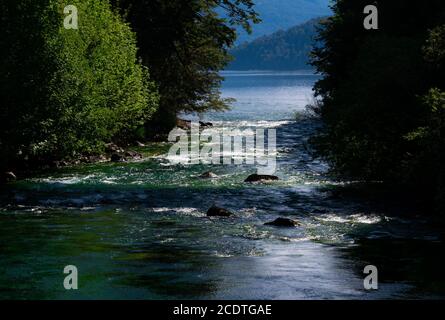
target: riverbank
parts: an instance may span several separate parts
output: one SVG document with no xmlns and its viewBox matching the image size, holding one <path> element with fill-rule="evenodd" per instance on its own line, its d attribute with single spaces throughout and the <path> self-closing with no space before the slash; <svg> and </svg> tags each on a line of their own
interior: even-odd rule
<svg viewBox="0 0 445 320">
<path fill-rule="evenodd" d="M 4 184 L 20 180 L 27 179 L 47 173 L 51 173 L 55 170 L 69 168 L 75 169 L 87 165 L 91 165 L 105 163 L 123 163 L 133 161 L 141 161 L 147 158 L 159 155 L 167 151 L 171 144 L 167 142 L 156 142 L 148 141 L 143 143 L 139 142 L 132 146 L 119 146 L 113 143 L 106 144 L 104 152 L 87 155 L 81 155 L 70 159 L 54 160 L 49 161 L 45 160 L 36 160 L 36 159 L 25 161 L 14 167 L 3 171 L 2 176 L 0 180 L 0 184 Z"/>
<path fill-rule="evenodd" d="M 44 159 L 30 159 L 20 162 L 17 166 L 3 170 L 0 179 L 0 185 L 20 179 L 30 178 L 36 175 L 56 169 L 103 163 L 111 162 L 114 163 L 133 161 L 155 156 L 167 152 L 167 147 L 172 146 L 168 141 L 168 135 L 157 135 L 151 139 L 143 142 L 135 141 L 133 145 L 128 145 L 123 146 L 112 143 L 105 144 L 103 150 L 87 154 L 82 154 L 76 157 L 69 158 L 48 160 Z M 177 127 L 187 131 L 191 129 L 191 121 L 178 118 L 176 122 Z M 200 129 L 208 129 L 214 125 L 210 122 L 205 122 L 199 121 Z"/>
</svg>

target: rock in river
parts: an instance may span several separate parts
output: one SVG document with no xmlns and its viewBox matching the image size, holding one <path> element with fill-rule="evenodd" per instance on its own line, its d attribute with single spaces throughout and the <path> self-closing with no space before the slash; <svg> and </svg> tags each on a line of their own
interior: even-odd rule
<svg viewBox="0 0 445 320">
<path fill-rule="evenodd" d="M 300 226 L 300 223 L 297 221 L 291 219 L 285 218 L 277 218 L 275 221 L 266 223 L 264 224 L 270 226 L 283 227 L 295 227 Z"/>
<path fill-rule="evenodd" d="M 233 216 L 233 213 L 228 210 L 214 206 L 212 206 L 207 212 L 207 216 L 210 217 L 228 217 Z"/>
<path fill-rule="evenodd" d="M 268 175 L 264 175 L 252 174 L 254 175 L 250 175 L 245 181 L 246 182 L 256 182 L 273 181 L 277 181 L 280 179 L 276 176 Z"/>
<path fill-rule="evenodd" d="M 219 176 L 214 173 L 210 171 L 209 171 L 207 172 L 206 172 L 199 176 L 199 178 L 204 179 L 213 179 L 218 177 Z"/>
<path fill-rule="evenodd" d="M 214 126 L 213 125 L 211 122 L 205 122 L 199 121 L 199 124 L 202 129 L 210 128 Z"/>
<path fill-rule="evenodd" d="M 190 130 L 191 128 L 192 123 L 189 120 L 177 119 L 176 126 L 181 129 L 186 130 Z"/>
</svg>

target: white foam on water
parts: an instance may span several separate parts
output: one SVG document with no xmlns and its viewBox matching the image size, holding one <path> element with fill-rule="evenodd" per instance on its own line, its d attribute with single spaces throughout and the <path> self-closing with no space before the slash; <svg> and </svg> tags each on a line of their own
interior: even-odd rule
<svg viewBox="0 0 445 320">
<path fill-rule="evenodd" d="M 229 258 L 234 256 L 233 254 L 223 253 L 217 251 L 213 254 L 215 257 L 222 258 Z"/>
<path fill-rule="evenodd" d="M 95 175 L 87 175 L 85 176 L 71 176 L 56 178 L 52 177 L 44 178 L 38 178 L 28 180 L 31 182 L 37 183 L 58 184 L 72 185 L 81 183 L 86 181 L 91 180 L 98 177 Z"/>
<path fill-rule="evenodd" d="M 162 240 L 159 242 L 163 244 L 166 243 L 171 243 L 175 241 L 175 239 L 173 238 L 167 238 Z"/>
<path fill-rule="evenodd" d="M 216 121 L 212 122 L 214 126 L 214 129 L 209 129 L 218 132 L 224 129 L 229 130 L 237 129 L 242 131 L 242 128 L 263 129 L 267 129 L 276 128 L 285 125 L 293 123 L 295 121 L 287 120 L 269 121 L 263 120 L 258 121 Z"/>
<path fill-rule="evenodd" d="M 385 218 L 377 215 L 375 215 L 355 214 L 346 216 L 347 215 L 325 214 L 314 218 L 317 220 L 325 222 L 346 223 L 372 224 L 376 224 L 381 222 L 381 221 Z"/>
<path fill-rule="evenodd" d="M 204 214 L 199 211 L 199 209 L 191 207 L 178 207 L 174 208 L 164 207 L 160 207 L 156 208 L 152 208 L 149 210 L 155 213 L 168 213 L 172 212 L 184 215 L 197 216 L 203 216 Z"/>
</svg>

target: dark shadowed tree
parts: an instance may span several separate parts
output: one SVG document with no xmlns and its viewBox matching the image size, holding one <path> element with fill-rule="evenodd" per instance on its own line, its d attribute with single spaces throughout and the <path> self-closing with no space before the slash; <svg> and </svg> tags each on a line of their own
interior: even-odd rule
<svg viewBox="0 0 445 320">
<path fill-rule="evenodd" d="M 324 128 L 313 141 L 319 154 L 330 162 L 336 172 L 350 177 L 389 182 L 434 194 L 438 186 L 436 176 L 443 166 L 436 156 L 432 157 L 433 149 L 438 153 L 443 140 L 439 133 L 439 106 L 443 104 L 441 92 L 445 87 L 443 65 L 439 60 L 443 55 L 442 33 L 439 28 L 445 20 L 445 1 L 433 0 L 422 2 L 410 0 L 389 0 L 376 2 L 379 12 L 379 30 L 367 30 L 363 27 L 364 7 L 370 3 L 365 0 L 336 0 L 333 6 L 334 15 L 325 22 L 318 33 L 322 44 L 313 51 L 313 64 L 324 77 L 316 84 L 316 94 L 322 99 L 319 107 L 315 109 L 325 124 Z M 426 127 L 428 135 L 421 134 Z"/>
<path fill-rule="evenodd" d="M 231 60 L 228 50 L 236 40 L 236 27 L 241 26 L 249 31 L 251 24 L 259 21 L 254 9 L 252 0 L 118 0 L 113 2 L 130 23 L 137 36 L 140 56 L 144 64 L 150 69 L 152 77 L 158 82 L 161 99 L 160 107 L 154 120 L 147 127 L 153 133 L 165 132 L 171 129 L 175 124 L 177 115 L 182 112 L 200 113 L 209 110 L 219 110 L 228 108 L 228 101 L 220 97 L 220 86 L 222 79 L 218 72 Z"/>
</svg>

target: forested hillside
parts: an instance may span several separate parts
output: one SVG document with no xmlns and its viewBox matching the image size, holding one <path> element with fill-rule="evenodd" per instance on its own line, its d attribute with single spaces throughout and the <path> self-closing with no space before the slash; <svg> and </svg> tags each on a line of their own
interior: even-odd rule
<svg viewBox="0 0 445 320">
<path fill-rule="evenodd" d="M 240 36 L 236 43 L 241 44 L 245 42 L 250 42 L 260 37 L 271 34 L 280 30 L 286 30 L 294 26 L 305 23 L 307 21 L 318 17 L 331 15 L 331 11 L 329 7 L 330 0 L 255 0 L 255 10 L 259 13 L 262 23 L 254 26 L 252 34 L 250 35 L 240 29 Z"/>
<path fill-rule="evenodd" d="M 321 19 L 314 19 L 285 31 L 279 31 L 270 35 L 262 37 L 250 43 L 246 43 L 232 50 L 231 53 L 235 58 L 228 68 L 232 70 L 287 70 L 308 69 L 312 68 L 309 64 L 310 52 L 311 52 L 315 41 L 316 27 L 320 23 Z"/>
</svg>

